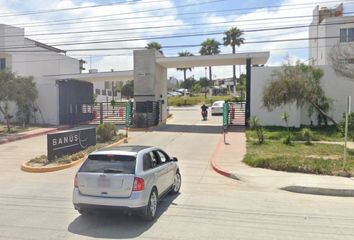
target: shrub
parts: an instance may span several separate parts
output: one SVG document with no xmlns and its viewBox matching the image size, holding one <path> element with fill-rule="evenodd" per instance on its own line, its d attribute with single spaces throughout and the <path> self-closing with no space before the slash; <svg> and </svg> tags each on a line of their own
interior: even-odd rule
<svg viewBox="0 0 354 240">
<path fill-rule="evenodd" d="M 348 116 L 348 138 L 353 140 L 354 142 L 354 112 L 351 112 Z M 338 126 L 339 129 L 342 134 L 343 137 L 345 133 L 345 114 L 343 114 L 343 118 L 340 122 Z"/>
<path fill-rule="evenodd" d="M 105 142 L 110 141 L 116 136 L 116 132 L 117 130 L 115 125 L 111 123 L 103 123 L 105 124 L 100 124 L 97 128 L 96 132 L 97 134 L 97 138 L 99 142 Z"/>
<path fill-rule="evenodd" d="M 302 136 L 305 140 L 307 145 L 308 144 L 311 144 L 313 136 L 313 135 L 312 131 L 308 128 L 303 128 L 302 131 Z"/>
<path fill-rule="evenodd" d="M 289 133 L 285 138 L 284 140 L 283 138 L 283 143 L 287 145 L 290 145 L 292 142 L 292 135 Z"/>
<path fill-rule="evenodd" d="M 264 143 L 264 132 L 263 128 L 260 124 L 258 118 L 254 116 L 252 116 L 249 123 L 251 128 L 251 130 L 255 130 L 257 134 L 258 139 L 258 143 L 260 144 Z"/>
</svg>

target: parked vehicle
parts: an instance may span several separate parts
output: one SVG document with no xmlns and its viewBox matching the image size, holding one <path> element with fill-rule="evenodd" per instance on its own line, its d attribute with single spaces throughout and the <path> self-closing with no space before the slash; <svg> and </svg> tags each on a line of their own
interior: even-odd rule
<svg viewBox="0 0 354 240">
<path fill-rule="evenodd" d="M 218 115 L 223 114 L 223 106 L 225 103 L 225 101 L 215 101 L 211 107 L 211 115 Z"/>
<path fill-rule="evenodd" d="M 90 154 L 87 159 L 82 165 L 75 176 L 73 195 L 73 203 L 75 208 L 79 213 L 84 214 L 91 209 L 103 209 L 110 208 L 139 213 L 147 220 L 152 220 L 156 218 L 158 202 L 166 193 L 178 194 L 181 186 L 181 177 L 176 157 L 171 157 L 161 149 L 155 147 L 139 146 L 121 146 L 119 147 L 109 148 L 96 151 Z"/>
</svg>

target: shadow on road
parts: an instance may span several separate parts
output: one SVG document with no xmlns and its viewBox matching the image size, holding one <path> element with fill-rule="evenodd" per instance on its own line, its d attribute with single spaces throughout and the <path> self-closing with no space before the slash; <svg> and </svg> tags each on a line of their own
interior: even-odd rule
<svg viewBox="0 0 354 240">
<path fill-rule="evenodd" d="M 222 126 L 218 126 L 198 125 L 183 125 L 167 124 L 154 129 L 154 131 L 161 132 L 175 132 L 194 133 L 222 133 Z"/>
<path fill-rule="evenodd" d="M 139 236 L 151 227 L 156 222 L 149 222 L 145 221 L 140 217 L 136 215 L 129 216 L 120 212 L 93 212 L 92 214 L 83 216 L 81 215 L 77 217 L 74 221 L 70 223 L 68 227 L 68 231 L 74 234 L 96 238 L 123 239 L 130 238 L 134 238 Z M 159 203 L 157 213 L 157 219 L 167 210 L 170 205 L 176 205 L 172 202 L 179 196 L 177 195 L 166 195 Z"/>
<path fill-rule="evenodd" d="M 154 131 L 161 132 L 175 132 L 194 133 L 199 133 L 214 134 L 223 133 L 223 128 L 222 126 L 204 125 L 183 125 L 168 124 L 161 126 L 154 129 Z M 245 131 L 245 127 L 243 126 L 230 126 L 228 130 L 228 132 L 243 132 Z"/>
</svg>

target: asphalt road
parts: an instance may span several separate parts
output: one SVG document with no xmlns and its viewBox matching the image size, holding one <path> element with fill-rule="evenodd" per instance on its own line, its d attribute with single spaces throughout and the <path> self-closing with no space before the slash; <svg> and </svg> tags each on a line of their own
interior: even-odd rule
<svg viewBox="0 0 354 240">
<path fill-rule="evenodd" d="M 211 117 L 205 122 L 201 121 L 199 109 L 195 108 L 172 109 L 174 116 L 168 125 L 151 132 L 132 132 L 129 144 L 139 144 L 160 146 L 174 156 L 178 157 L 182 175 L 182 184 L 181 193 L 176 197 L 168 196 L 159 203 L 159 217 L 154 223 L 147 223 L 134 216 L 124 216 L 114 213 L 94 214 L 88 217 L 82 217 L 72 208 L 71 195 L 74 174 L 77 168 L 68 169 L 59 172 L 39 174 L 25 173 L 20 170 L 20 164 L 24 161 L 46 152 L 46 138 L 43 136 L 0 145 L 0 239 L 129 239 L 133 238 L 144 239 L 307 239 L 354 239 L 354 198 L 344 198 L 296 194 L 243 183 L 220 176 L 211 169 L 210 160 L 217 143 L 221 138 L 221 117 Z"/>
</svg>

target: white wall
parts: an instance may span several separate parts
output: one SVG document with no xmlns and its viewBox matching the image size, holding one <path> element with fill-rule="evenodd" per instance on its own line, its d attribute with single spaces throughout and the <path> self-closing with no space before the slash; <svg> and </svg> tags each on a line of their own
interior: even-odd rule
<svg viewBox="0 0 354 240">
<path fill-rule="evenodd" d="M 285 124 L 281 117 L 281 115 L 286 111 L 289 115 L 289 126 L 300 127 L 300 122 L 301 114 L 299 109 L 294 105 L 289 105 L 282 108 L 277 108 L 270 112 L 262 106 L 262 102 L 263 90 L 267 83 L 270 79 L 272 71 L 280 69 L 277 67 L 251 67 L 251 103 L 250 101 L 251 108 L 251 117 L 256 116 L 260 121 L 261 125 L 268 126 L 285 126 Z"/>
<path fill-rule="evenodd" d="M 80 73 L 80 64 L 79 60 L 49 50 L 42 47 L 36 46 L 34 42 L 24 38 L 24 29 L 14 27 L 7 25 L 0 24 L 0 47 L 4 47 L 6 48 L 0 56 L 1 57 L 5 56 L 7 61 L 6 64 L 10 70 L 22 76 L 33 76 L 37 86 L 39 96 L 37 102 L 45 120 L 43 122 L 39 111 L 36 117 L 38 122 L 49 124 L 59 124 L 59 103 L 58 88 L 54 80 L 44 80 L 44 75 L 55 75 Z M 18 52 L 19 49 L 24 50 L 27 52 Z M 22 46 L 24 48 L 17 48 Z"/>
<path fill-rule="evenodd" d="M 310 125 L 310 120 L 308 116 L 308 106 L 305 106 L 301 109 L 297 109 L 295 105 L 290 106 L 288 105 L 283 108 L 278 108 L 271 112 L 262 107 L 262 93 L 265 86 L 270 79 L 272 71 L 276 70 L 280 70 L 280 67 L 252 67 L 251 78 L 251 116 L 256 116 L 259 118 L 262 125 L 285 126 L 285 124 L 281 119 L 281 114 L 285 111 L 289 113 L 290 117 L 290 125 L 298 128 L 301 124 L 306 125 Z M 354 106 L 354 79 L 352 80 L 337 75 L 331 67 L 332 66 L 317 66 L 324 70 L 324 76 L 321 80 L 321 84 L 327 96 L 333 99 L 333 111 L 329 113 L 336 121 L 340 121 L 345 110 L 346 102 L 346 97 L 350 95 L 352 96 L 352 106 Z M 317 124 L 316 116 L 314 115 L 312 119 L 314 124 Z M 352 110 L 354 112 L 353 107 Z"/>
</svg>

